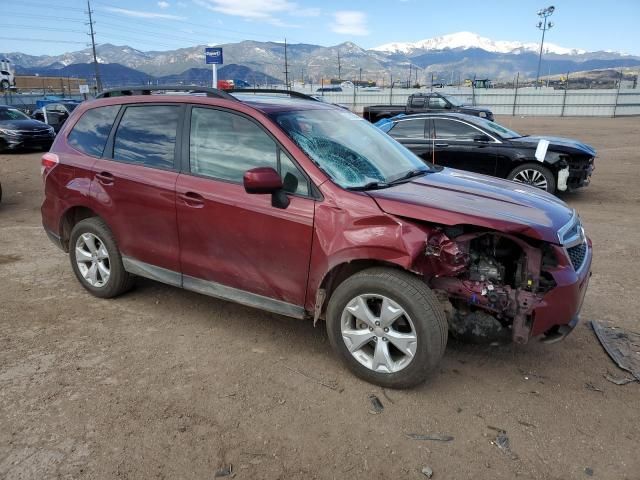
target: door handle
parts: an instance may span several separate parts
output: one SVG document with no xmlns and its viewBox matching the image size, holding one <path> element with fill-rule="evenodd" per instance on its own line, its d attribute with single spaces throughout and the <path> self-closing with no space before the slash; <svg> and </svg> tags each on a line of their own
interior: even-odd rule
<svg viewBox="0 0 640 480">
<path fill-rule="evenodd" d="M 108 172 L 100 172 L 95 175 L 95 177 L 99 182 L 100 183 L 104 185 L 113 185 L 114 183 L 114 179 L 113 175 Z"/>
<path fill-rule="evenodd" d="M 193 192 L 189 191 L 184 193 L 178 194 L 178 197 L 188 206 L 194 208 L 204 208 L 204 198 L 200 194 Z"/>
<path fill-rule="evenodd" d="M 447 143 L 435 143 L 435 147 L 447 147 L 450 145 Z"/>
</svg>

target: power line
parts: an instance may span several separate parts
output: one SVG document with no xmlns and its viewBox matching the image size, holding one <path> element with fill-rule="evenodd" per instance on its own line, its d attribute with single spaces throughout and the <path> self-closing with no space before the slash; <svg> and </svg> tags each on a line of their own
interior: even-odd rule
<svg viewBox="0 0 640 480">
<path fill-rule="evenodd" d="M 8 40 L 26 42 L 36 42 L 51 43 L 51 39 L 35 38 L 8 37 L 2 36 L 0 40 Z M 87 45 L 84 42 L 68 41 L 60 40 L 56 40 L 56 43 Z"/>
<path fill-rule="evenodd" d="M 42 30 L 62 32 L 69 33 L 85 33 L 84 31 L 80 30 L 63 29 L 59 28 L 48 27 L 38 26 L 37 29 Z M 0 27 L 7 28 L 17 27 L 20 28 L 33 28 L 33 25 L 8 24 L 0 24 Z"/>
</svg>

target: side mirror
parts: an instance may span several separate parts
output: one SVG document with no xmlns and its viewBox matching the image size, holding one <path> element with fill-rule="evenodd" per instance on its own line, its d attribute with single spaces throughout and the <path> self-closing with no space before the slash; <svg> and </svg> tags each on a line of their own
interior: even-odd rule
<svg viewBox="0 0 640 480">
<path fill-rule="evenodd" d="M 258 167 L 245 172 L 243 176 L 243 184 L 246 192 L 250 194 L 272 194 L 272 206 L 279 208 L 286 208 L 290 202 L 288 197 L 283 188 L 282 180 L 276 170 L 270 167 Z"/>
<path fill-rule="evenodd" d="M 447 109 L 452 109 L 452 105 L 450 103 L 446 103 L 444 108 Z"/>
<path fill-rule="evenodd" d="M 474 142 L 478 142 L 483 143 L 489 142 L 491 140 L 490 137 L 484 134 L 478 134 L 473 137 Z"/>
<path fill-rule="evenodd" d="M 244 173 L 243 180 L 245 191 L 250 194 L 270 194 L 283 188 L 281 179 L 276 170 L 270 167 L 258 167 L 247 171 Z"/>
</svg>

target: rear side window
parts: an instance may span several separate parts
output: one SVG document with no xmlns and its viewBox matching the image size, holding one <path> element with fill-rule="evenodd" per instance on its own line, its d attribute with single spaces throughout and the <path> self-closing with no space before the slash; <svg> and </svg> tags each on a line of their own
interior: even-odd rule
<svg viewBox="0 0 640 480">
<path fill-rule="evenodd" d="M 180 114 L 180 106 L 146 105 L 144 106 L 131 106 L 126 109 L 119 124 L 115 135 L 113 156 L 115 160 L 157 168 L 174 169 L 175 149 L 177 127 Z"/>
<path fill-rule="evenodd" d="M 89 155 L 96 157 L 101 157 L 114 121 L 121 106 L 106 106 L 96 108 L 86 111 L 72 129 L 68 136 L 68 142 L 73 148 Z"/>
<path fill-rule="evenodd" d="M 422 119 L 417 120 L 410 120 L 398 121 L 395 126 L 391 129 L 389 133 L 394 137 L 403 138 L 409 138 L 424 139 L 425 135 L 425 124 L 426 120 Z"/>
</svg>

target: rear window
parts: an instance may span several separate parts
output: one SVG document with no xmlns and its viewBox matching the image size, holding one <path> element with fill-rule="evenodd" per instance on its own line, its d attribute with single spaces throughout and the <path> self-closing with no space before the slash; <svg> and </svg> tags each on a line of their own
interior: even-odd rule
<svg viewBox="0 0 640 480">
<path fill-rule="evenodd" d="M 113 156 L 115 160 L 157 168 L 174 169 L 175 147 L 178 122 L 181 106 L 152 105 L 150 106 L 131 106 L 127 108 L 123 115 L 115 135 Z"/>
<path fill-rule="evenodd" d="M 86 111 L 72 129 L 68 136 L 68 143 L 74 148 L 89 155 L 97 157 L 101 157 L 114 121 L 119 111 L 120 106 L 107 106 L 96 108 Z"/>
</svg>

